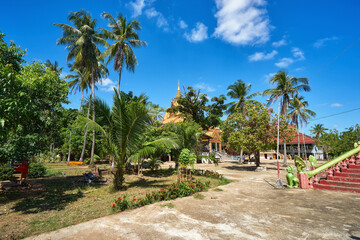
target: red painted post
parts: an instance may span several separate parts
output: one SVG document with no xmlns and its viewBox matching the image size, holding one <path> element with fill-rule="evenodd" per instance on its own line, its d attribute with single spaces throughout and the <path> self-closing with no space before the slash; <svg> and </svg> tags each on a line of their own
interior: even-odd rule
<svg viewBox="0 0 360 240">
<path fill-rule="evenodd" d="M 342 169 L 346 169 L 347 168 L 347 164 L 345 160 L 344 159 L 341 163 Z"/>
<path fill-rule="evenodd" d="M 318 175 L 317 173 L 314 177 L 314 184 L 318 184 L 319 182 Z"/>
<path fill-rule="evenodd" d="M 313 185 L 312 178 L 310 178 L 309 181 L 309 187 L 308 185 L 309 189 L 313 189 Z"/>
<path fill-rule="evenodd" d="M 339 164 L 336 164 L 335 167 L 335 171 L 336 173 L 340 173 L 340 171 Z"/>
<path fill-rule="evenodd" d="M 345 161 L 345 162 L 348 166 L 349 163 L 349 160 L 350 159 L 346 158 Z"/>
<path fill-rule="evenodd" d="M 357 165 L 360 164 L 360 152 L 358 152 L 357 157 L 356 163 Z"/>
<path fill-rule="evenodd" d="M 309 188 L 308 177 L 306 173 L 298 173 L 299 185 L 299 187 L 305 189 Z"/>
<path fill-rule="evenodd" d="M 328 168 L 327 172 L 326 170 L 327 176 L 333 176 L 333 171 L 331 166 L 330 168 Z"/>
<path fill-rule="evenodd" d="M 349 163 L 349 165 L 355 165 L 355 156 L 353 156 L 355 155 L 351 156 Z"/>
</svg>

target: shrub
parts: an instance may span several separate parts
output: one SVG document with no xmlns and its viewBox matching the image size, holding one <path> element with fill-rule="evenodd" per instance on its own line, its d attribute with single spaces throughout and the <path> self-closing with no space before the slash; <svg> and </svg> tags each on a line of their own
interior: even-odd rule
<svg viewBox="0 0 360 240">
<path fill-rule="evenodd" d="M 14 174 L 14 169 L 9 166 L 11 165 L 7 164 L 0 164 L 0 180 L 9 180 L 12 176 L 13 172 Z"/>
<path fill-rule="evenodd" d="M 31 162 L 29 165 L 29 177 L 32 178 L 37 178 L 42 177 L 46 175 L 47 169 L 45 166 L 40 163 Z"/>
<path fill-rule="evenodd" d="M 163 188 L 156 192 L 147 193 L 145 197 L 137 199 L 135 197 L 131 200 L 127 200 L 127 194 L 122 197 L 118 197 L 115 201 L 111 206 L 114 211 L 123 211 L 129 209 L 140 207 L 146 205 L 159 201 L 165 201 L 174 199 L 180 197 L 185 197 L 194 194 L 194 193 L 206 190 L 210 184 L 209 180 L 205 184 L 199 181 L 191 183 L 187 182 L 182 182 L 178 184 L 172 184 L 167 187 Z"/>
</svg>

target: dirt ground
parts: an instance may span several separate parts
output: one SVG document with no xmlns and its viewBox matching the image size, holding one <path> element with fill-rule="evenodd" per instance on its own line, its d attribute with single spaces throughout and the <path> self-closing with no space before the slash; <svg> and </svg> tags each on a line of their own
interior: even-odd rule
<svg viewBox="0 0 360 240">
<path fill-rule="evenodd" d="M 216 167 L 212 165 L 198 165 L 197 168 L 212 169 L 223 174 L 234 182 L 219 188 L 224 191 L 212 189 L 204 193 L 205 199 L 190 197 L 174 200 L 166 205 L 162 202 L 90 221 L 33 237 L 27 239 L 130 239 L 134 240 L 139 239 L 328 239 L 360 239 L 360 194 L 346 193 L 322 190 L 310 190 L 294 189 L 276 190 L 269 183 L 274 184 L 277 176 L 275 161 L 268 161 L 261 165 L 267 167 L 267 171 L 255 172 L 251 165 L 240 165 L 236 163 L 223 163 Z M 283 169 L 281 173 L 282 182 L 286 184 L 285 177 L 286 173 Z"/>
</svg>

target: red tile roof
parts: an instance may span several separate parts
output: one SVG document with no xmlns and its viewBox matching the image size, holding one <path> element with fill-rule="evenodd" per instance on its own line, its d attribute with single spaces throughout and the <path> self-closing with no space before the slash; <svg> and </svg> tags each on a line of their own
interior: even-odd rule
<svg viewBox="0 0 360 240">
<path fill-rule="evenodd" d="M 305 144 L 315 144 L 315 139 L 314 139 L 307 135 L 300 133 L 299 132 L 299 136 L 300 144 L 303 144 L 305 140 Z M 298 144 L 298 140 L 297 135 L 296 126 L 292 125 L 290 127 L 294 128 L 295 132 L 294 134 L 294 138 L 288 142 L 287 141 L 287 145 L 289 145 Z M 279 143 L 282 144 L 283 144 L 283 140 L 281 139 L 279 139 Z"/>
</svg>

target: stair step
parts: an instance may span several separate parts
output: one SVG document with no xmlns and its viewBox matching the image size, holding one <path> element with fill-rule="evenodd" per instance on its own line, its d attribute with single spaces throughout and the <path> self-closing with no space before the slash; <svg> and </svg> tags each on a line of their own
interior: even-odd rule
<svg viewBox="0 0 360 240">
<path fill-rule="evenodd" d="M 340 186 L 354 188 L 359 188 L 360 190 L 360 182 L 351 182 L 339 181 L 335 181 L 323 179 L 321 179 L 320 182 L 320 184 L 332 186 Z"/>
<path fill-rule="evenodd" d="M 343 168 L 342 167 L 341 172 L 348 173 L 356 173 L 360 174 L 360 169 L 353 169 L 345 168 L 347 169 Z"/>
<path fill-rule="evenodd" d="M 353 169 L 360 169 L 360 165 L 358 164 L 356 165 L 348 165 L 348 168 Z"/>
<path fill-rule="evenodd" d="M 335 181 L 350 182 L 355 182 L 360 183 L 360 179 L 358 178 L 345 177 L 333 176 L 329 176 L 328 175 L 327 180 Z"/>
<path fill-rule="evenodd" d="M 337 186 L 321 184 L 313 184 L 313 187 L 316 189 L 328 190 L 339 191 L 347 192 L 360 193 L 360 189 L 358 188 L 349 187 Z"/>
<path fill-rule="evenodd" d="M 360 173 L 347 173 L 343 172 L 337 173 L 335 171 L 334 176 L 344 177 L 359 178 L 360 178 Z"/>
</svg>

